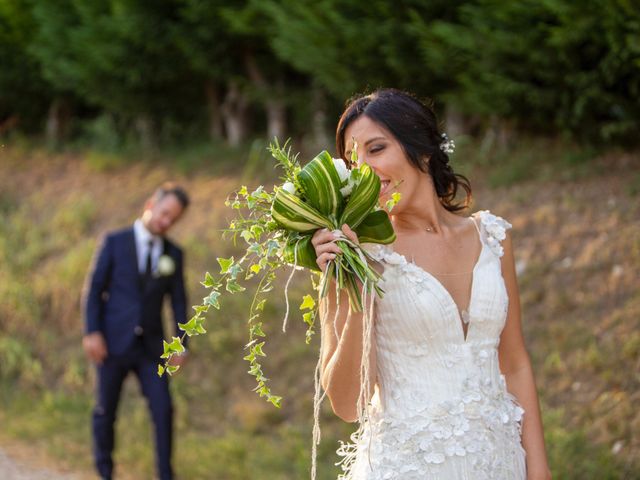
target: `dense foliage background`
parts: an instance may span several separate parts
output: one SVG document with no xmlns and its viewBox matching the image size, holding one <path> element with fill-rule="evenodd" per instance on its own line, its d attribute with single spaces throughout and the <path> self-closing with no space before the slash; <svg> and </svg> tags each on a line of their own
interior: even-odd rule
<svg viewBox="0 0 640 480">
<path fill-rule="evenodd" d="M 0 133 L 15 130 L 28 133 L 46 132 L 53 143 L 80 136 L 109 143 L 121 141 L 133 131 L 135 140 L 148 147 L 164 142 L 198 138 L 223 139 L 235 145 L 254 135 L 306 135 L 323 144 L 343 101 L 354 93 L 392 85 L 438 100 L 437 106 L 459 130 L 483 132 L 489 127 L 510 131 L 517 129 L 566 135 L 595 144 L 635 143 L 640 115 L 640 8 L 634 0 L 533 0 L 511 1 L 483 0 L 368 0 L 158 0 L 150 3 L 136 0 L 58 0 L 43 2 L 32 0 L 0 0 Z"/>
</svg>

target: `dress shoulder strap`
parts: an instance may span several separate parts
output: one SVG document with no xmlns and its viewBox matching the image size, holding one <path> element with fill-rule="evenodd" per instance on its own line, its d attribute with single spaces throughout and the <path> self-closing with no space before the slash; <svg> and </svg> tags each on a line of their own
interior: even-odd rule
<svg viewBox="0 0 640 480">
<path fill-rule="evenodd" d="M 494 254 L 498 257 L 502 257 L 504 253 L 504 250 L 501 243 L 506 237 L 506 230 L 512 228 L 512 225 L 507 221 L 501 217 L 495 215 L 486 210 L 476 212 L 472 215 L 478 227 L 478 221 L 479 225 L 480 236 Z"/>
</svg>

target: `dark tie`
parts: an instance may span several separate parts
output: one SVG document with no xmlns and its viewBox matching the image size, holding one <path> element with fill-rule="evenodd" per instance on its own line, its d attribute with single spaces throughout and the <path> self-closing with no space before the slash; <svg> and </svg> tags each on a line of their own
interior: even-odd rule
<svg viewBox="0 0 640 480">
<path fill-rule="evenodd" d="M 148 244 L 148 248 L 146 261 L 145 274 L 145 278 L 148 279 L 151 277 L 152 273 L 152 254 L 153 240 L 149 240 Z"/>
</svg>

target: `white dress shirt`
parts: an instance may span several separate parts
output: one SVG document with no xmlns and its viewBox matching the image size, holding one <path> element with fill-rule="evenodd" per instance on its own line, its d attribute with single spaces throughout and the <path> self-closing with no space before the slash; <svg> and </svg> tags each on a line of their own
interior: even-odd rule
<svg viewBox="0 0 640 480">
<path fill-rule="evenodd" d="M 151 234 L 144 225 L 141 219 L 137 219 L 133 226 L 136 245 L 138 268 L 140 273 L 144 274 L 146 270 L 146 265 L 149 246 L 149 242 L 152 242 L 151 250 L 152 268 L 152 272 L 157 270 L 158 260 L 162 253 L 163 242 L 161 237 Z"/>
</svg>

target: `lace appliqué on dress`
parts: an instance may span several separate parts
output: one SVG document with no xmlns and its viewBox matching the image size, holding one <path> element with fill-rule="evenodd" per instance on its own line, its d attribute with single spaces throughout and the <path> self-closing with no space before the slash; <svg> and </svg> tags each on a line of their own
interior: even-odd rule
<svg viewBox="0 0 640 480">
<path fill-rule="evenodd" d="M 493 253 L 499 257 L 503 257 L 504 251 L 501 243 L 506 237 L 506 230 L 512 228 L 511 224 L 502 218 L 493 214 L 487 210 L 482 210 L 473 215 L 480 219 L 481 229 L 484 233 L 483 237 Z"/>
<path fill-rule="evenodd" d="M 517 478 L 525 465 L 518 465 L 520 442 L 522 420 L 524 411 L 510 394 L 506 393 L 502 376 L 500 385 L 495 385 L 488 379 L 470 378 L 466 381 L 460 396 L 444 402 L 408 412 L 402 417 L 381 416 L 374 412 L 360 434 L 353 434 L 351 444 L 342 444 L 337 453 L 344 458 L 340 463 L 344 473 L 337 479 L 344 480 L 364 478 L 375 480 L 400 479 L 421 479 L 430 473 L 437 476 L 440 466 L 450 458 L 468 456 L 478 478 L 507 479 Z M 504 451 L 495 449 L 500 445 L 514 450 L 506 455 Z M 369 452 L 358 457 L 356 453 L 359 448 Z M 420 392 L 423 397 L 429 392 Z"/>
</svg>

